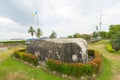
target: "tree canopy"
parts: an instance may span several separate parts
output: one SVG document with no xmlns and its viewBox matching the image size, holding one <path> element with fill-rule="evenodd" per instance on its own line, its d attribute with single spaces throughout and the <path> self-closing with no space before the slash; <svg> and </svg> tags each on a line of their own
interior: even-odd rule
<svg viewBox="0 0 120 80">
<path fill-rule="evenodd" d="M 109 29 L 109 36 L 111 40 L 112 46 L 115 50 L 116 51 L 120 50 L 120 25 L 111 25 Z"/>
<path fill-rule="evenodd" d="M 32 37 L 33 37 L 33 36 L 35 32 L 35 31 L 31 25 L 28 31 L 28 33 L 30 33 Z"/>
<path fill-rule="evenodd" d="M 57 35 L 55 31 L 52 31 L 51 36 L 50 34 L 49 38 L 57 38 Z"/>
<path fill-rule="evenodd" d="M 101 35 L 102 39 L 107 39 L 108 37 L 108 32 L 104 31 L 100 31 L 99 34 L 100 37 Z"/>
<path fill-rule="evenodd" d="M 39 28 L 37 28 L 36 35 L 39 39 L 42 35 L 42 30 Z"/>
<path fill-rule="evenodd" d="M 120 25 L 111 25 L 109 29 L 109 36 L 111 39 L 116 37 L 116 34 L 117 36 L 120 32 Z"/>
</svg>

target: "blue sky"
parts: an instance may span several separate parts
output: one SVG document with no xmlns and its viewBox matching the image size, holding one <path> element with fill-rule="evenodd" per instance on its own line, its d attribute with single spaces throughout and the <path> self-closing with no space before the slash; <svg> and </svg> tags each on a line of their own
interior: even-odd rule
<svg viewBox="0 0 120 80">
<path fill-rule="evenodd" d="M 89 34 L 96 30 L 95 29 L 95 28 L 98 24 L 99 26 L 100 16 L 100 12 L 102 9 L 102 30 L 108 31 L 109 27 L 109 25 L 114 24 L 120 24 L 120 9 L 119 11 L 120 4 L 120 0 L 0 0 L 0 39 L 22 38 L 30 38 L 31 36 L 27 32 L 27 31 L 31 25 L 32 26 L 36 29 L 37 28 L 36 23 L 36 16 L 33 17 L 32 15 L 36 10 L 40 13 L 38 13 L 39 21 L 39 26 L 42 30 L 43 32 L 43 36 L 48 36 L 50 35 L 52 31 L 56 31 L 58 36 L 61 37 L 76 33 L 80 33 L 82 34 L 87 33 Z"/>
</svg>

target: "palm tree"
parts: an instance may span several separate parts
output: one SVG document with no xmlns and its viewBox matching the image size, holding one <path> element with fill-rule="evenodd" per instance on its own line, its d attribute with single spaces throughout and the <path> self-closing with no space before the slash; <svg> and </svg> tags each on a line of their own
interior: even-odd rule
<svg viewBox="0 0 120 80">
<path fill-rule="evenodd" d="M 30 33 L 33 39 L 33 36 L 35 32 L 35 31 L 31 25 L 28 31 L 28 33 Z"/>
<path fill-rule="evenodd" d="M 42 30 L 39 28 L 37 28 L 36 36 L 39 38 L 42 36 Z"/>
</svg>

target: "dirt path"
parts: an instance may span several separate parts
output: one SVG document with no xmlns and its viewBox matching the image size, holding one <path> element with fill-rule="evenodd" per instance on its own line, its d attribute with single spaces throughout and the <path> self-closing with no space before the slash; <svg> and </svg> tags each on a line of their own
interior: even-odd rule
<svg viewBox="0 0 120 80">
<path fill-rule="evenodd" d="M 111 80 L 120 80 L 120 54 L 109 53 L 105 48 L 106 48 L 106 44 L 89 44 L 91 45 L 87 47 L 90 49 L 96 49 L 100 50 L 100 51 L 104 57 L 105 57 L 109 60 L 111 61 L 112 69 L 111 68 L 112 72 Z"/>
</svg>

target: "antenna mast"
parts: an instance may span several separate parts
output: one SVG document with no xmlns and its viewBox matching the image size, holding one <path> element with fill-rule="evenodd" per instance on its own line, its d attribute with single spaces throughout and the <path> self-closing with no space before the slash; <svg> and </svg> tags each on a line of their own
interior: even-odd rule
<svg viewBox="0 0 120 80">
<path fill-rule="evenodd" d="M 102 20 L 102 9 L 100 12 L 100 23 L 99 24 L 100 30 L 101 32 Z"/>
</svg>

